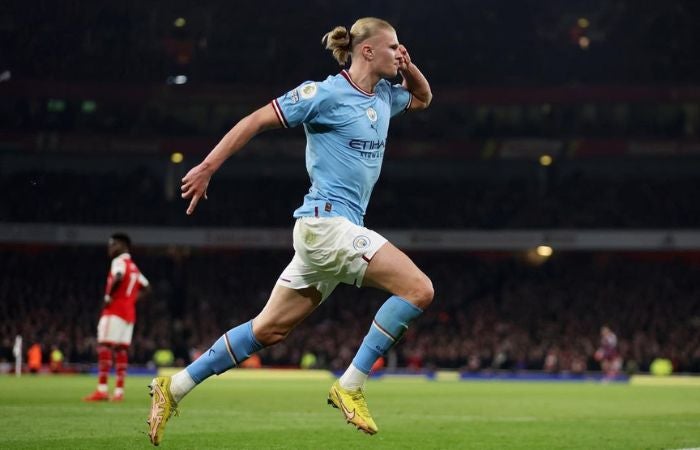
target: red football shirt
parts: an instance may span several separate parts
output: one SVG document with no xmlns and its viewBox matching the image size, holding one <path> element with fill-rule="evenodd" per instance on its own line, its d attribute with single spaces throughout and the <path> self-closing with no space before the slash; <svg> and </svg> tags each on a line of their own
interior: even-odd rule
<svg viewBox="0 0 700 450">
<path fill-rule="evenodd" d="M 112 299 L 110 303 L 103 308 L 102 315 L 115 315 L 120 317 L 130 323 L 135 323 L 135 305 L 139 292 L 141 288 L 149 285 L 148 281 L 132 260 L 129 253 L 124 253 L 112 259 L 111 268 L 106 281 L 105 295 L 110 293 L 113 283 L 118 273 L 122 274 L 121 281 L 116 290 L 112 295 Z"/>
</svg>

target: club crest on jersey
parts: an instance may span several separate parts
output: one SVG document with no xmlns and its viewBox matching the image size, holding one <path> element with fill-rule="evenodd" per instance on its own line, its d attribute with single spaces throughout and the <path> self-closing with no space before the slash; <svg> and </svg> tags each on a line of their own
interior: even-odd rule
<svg viewBox="0 0 700 450">
<path fill-rule="evenodd" d="M 369 107 L 366 111 L 367 116 L 372 124 L 374 124 L 377 120 L 377 112 L 371 107 Z"/>
<path fill-rule="evenodd" d="M 371 242 L 369 238 L 366 236 L 361 235 L 356 237 L 353 241 L 353 246 L 356 250 L 360 251 L 364 250 L 368 248 Z"/>
<path fill-rule="evenodd" d="M 317 88 L 316 83 L 312 82 L 307 84 L 303 85 L 299 88 L 301 98 L 304 99 L 309 99 L 315 96 L 317 92 Z"/>
</svg>

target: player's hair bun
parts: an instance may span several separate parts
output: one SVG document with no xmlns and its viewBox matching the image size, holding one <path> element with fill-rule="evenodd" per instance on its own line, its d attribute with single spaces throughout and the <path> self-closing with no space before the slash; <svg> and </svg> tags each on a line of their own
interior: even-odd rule
<svg viewBox="0 0 700 450">
<path fill-rule="evenodd" d="M 331 50 L 334 58 L 338 62 L 340 66 L 344 66 L 347 62 L 351 51 L 351 35 L 345 26 L 336 26 L 335 28 L 324 35 L 321 42 L 324 44 L 326 49 Z"/>
</svg>

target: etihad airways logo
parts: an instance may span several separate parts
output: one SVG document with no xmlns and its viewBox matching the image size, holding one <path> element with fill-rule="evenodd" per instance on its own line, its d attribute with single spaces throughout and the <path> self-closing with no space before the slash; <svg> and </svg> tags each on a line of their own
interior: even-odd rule
<svg viewBox="0 0 700 450">
<path fill-rule="evenodd" d="M 357 150 L 363 150 L 365 151 L 370 150 L 377 150 L 385 148 L 385 140 L 381 139 L 373 140 L 369 140 L 351 139 L 348 144 L 350 148 Z"/>
</svg>

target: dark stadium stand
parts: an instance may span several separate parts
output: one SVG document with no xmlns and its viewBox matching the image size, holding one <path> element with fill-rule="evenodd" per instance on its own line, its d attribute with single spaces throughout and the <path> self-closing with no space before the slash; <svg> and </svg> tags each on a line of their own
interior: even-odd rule
<svg viewBox="0 0 700 450">
<path fill-rule="evenodd" d="M 397 164 L 387 160 L 385 172 L 375 188 L 365 222 L 375 228 L 531 229 L 536 228 L 611 228 L 634 229 L 697 228 L 700 224 L 700 160 L 650 159 L 636 162 L 610 160 L 595 165 L 564 162 L 547 170 L 527 161 L 515 164 L 472 162 L 471 171 L 483 170 L 481 174 L 456 172 L 448 163 L 437 164 L 431 172 L 421 174 L 421 163 Z M 88 224 L 245 227 L 288 227 L 292 222 L 291 212 L 300 205 L 309 183 L 300 161 L 291 161 L 281 167 L 292 174 L 282 177 L 265 173 L 265 163 L 245 174 L 222 174 L 215 177 L 209 188 L 211 201 L 205 202 L 194 217 L 183 215 L 185 204 L 177 195 L 178 177 L 172 177 L 155 165 L 130 169 L 126 163 L 119 171 L 109 167 L 105 173 L 66 171 L 41 170 L 19 171 L 3 177 L 0 187 L 9 197 L 0 207 L 0 216 L 7 222 L 30 222 Z"/>
<path fill-rule="evenodd" d="M 7 51 L 7 65 L 25 79 L 141 81 L 165 82 L 168 76 L 181 73 L 197 81 L 274 84 L 314 78 L 337 67 L 332 59 L 320 57 L 320 37 L 334 24 L 349 26 L 357 15 L 356 2 L 344 0 L 331 3 L 313 2 L 311 6 L 283 5 L 271 0 L 230 7 L 230 3 L 220 0 L 177 5 L 161 0 L 145 3 L 116 3 L 103 0 L 67 6 L 46 0 L 31 2 L 10 2 L 0 37 Z M 554 0 L 523 3 L 478 1 L 470 2 L 446 2 L 412 5 L 372 2 L 371 12 L 392 22 L 401 31 L 401 38 L 421 61 L 435 85 L 521 85 L 532 86 L 577 83 L 686 83 L 698 80 L 700 69 L 696 57 L 698 4 L 681 0 L 641 5 L 633 0 L 578 2 L 567 4 Z M 186 19 L 185 27 L 173 27 L 173 19 L 179 16 Z M 579 17 L 589 17 L 588 25 L 583 27 L 576 22 Z M 589 47 L 582 48 L 581 36 L 588 38 Z M 310 7 L 314 14 L 314 22 L 307 21 Z M 264 20 L 258 19 L 260 10 L 268 12 Z"/>
</svg>

